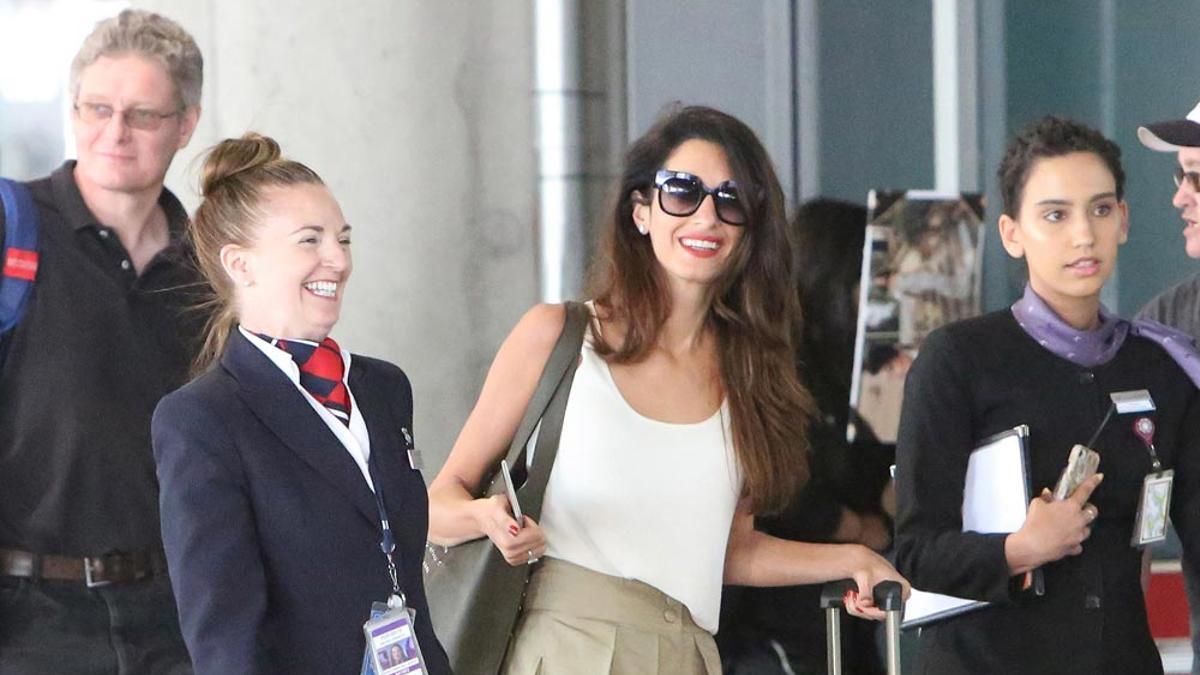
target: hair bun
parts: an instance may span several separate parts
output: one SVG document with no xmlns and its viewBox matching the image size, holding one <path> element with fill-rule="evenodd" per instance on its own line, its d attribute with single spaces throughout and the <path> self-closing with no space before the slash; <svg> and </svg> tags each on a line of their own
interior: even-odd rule
<svg viewBox="0 0 1200 675">
<path fill-rule="evenodd" d="M 255 132 L 248 132 L 238 139 L 224 139 L 208 151 L 201 172 L 200 191 L 203 196 L 207 197 L 222 184 L 238 175 L 264 166 L 281 158 L 281 150 L 277 142 L 271 138 Z"/>
</svg>

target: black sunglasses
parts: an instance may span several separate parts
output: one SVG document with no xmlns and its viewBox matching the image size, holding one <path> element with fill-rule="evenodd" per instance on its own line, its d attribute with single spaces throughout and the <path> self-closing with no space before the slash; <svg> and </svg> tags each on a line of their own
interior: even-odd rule
<svg viewBox="0 0 1200 675">
<path fill-rule="evenodd" d="M 712 195 L 717 217 L 725 223 L 736 226 L 744 226 L 748 221 L 748 216 L 735 181 L 726 181 L 713 188 L 709 188 L 694 174 L 663 169 L 656 172 L 654 184 L 658 191 L 660 208 L 666 213 L 673 216 L 682 217 L 691 215 L 698 210 L 706 196 Z"/>
<path fill-rule="evenodd" d="M 1176 187 L 1180 187 L 1183 182 L 1186 179 L 1191 188 L 1196 192 L 1200 192 L 1200 172 L 1190 171 L 1186 171 L 1182 168 L 1176 168 L 1174 175 L 1174 182 Z"/>
</svg>

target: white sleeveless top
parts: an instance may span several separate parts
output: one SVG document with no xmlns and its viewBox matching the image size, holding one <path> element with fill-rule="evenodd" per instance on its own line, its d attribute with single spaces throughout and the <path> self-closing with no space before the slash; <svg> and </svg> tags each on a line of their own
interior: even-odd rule
<svg viewBox="0 0 1200 675">
<path fill-rule="evenodd" d="M 588 335 L 568 400 L 558 452 L 546 490 L 540 524 L 547 539 L 547 555 L 609 575 L 646 582 L 687 606 L 697 625 L 713 633 L 717 632 L 726 548 L 731 524 L 743 483 L 734 453 L 726 403 L 710 419 L 694 424 L 667 423 L 641 416 L 627 403 L 617 387 L 606 362 L 595 353 Z"/>
</svg>

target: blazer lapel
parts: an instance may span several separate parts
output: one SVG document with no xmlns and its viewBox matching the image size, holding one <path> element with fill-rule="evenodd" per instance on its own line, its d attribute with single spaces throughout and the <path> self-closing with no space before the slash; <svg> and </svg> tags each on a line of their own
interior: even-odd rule
<svg viewBox="0 0 1200 675">
<path fill-rule="evenodd" d="M 403 475 L 398 473 L 403 467 L 398 464 L 402 460 L 408 462 L 400 441 L 400 420 L 395 420 L 391 409 L 385 400 L 371 394 L 381 391 L 371 385 L 370 373 L 360 362 L 352 360 L 349 378 L 350 387 L 367 427 L 371 445 L 371 456 L 379 471 L 375 478 L 376 481 L 385 480 L 390 476 Z M 388 509 L 397 512 L 403 500 L 401 490 L 389 489 L 384 485 L 384 494 Z"/>
<path fill-rule="evenodd" d="M 258 419 L 305 462 L 344 493 L 365 517 L 379 528 L 379 516 L 374 497 L 356 464 L 340 441 L 320 417 L 313 412 L 309 403 L 291 381 L 238 330 L 233 330 L 221 364 L 239 383 L 238 395 Z"/>
</svg>

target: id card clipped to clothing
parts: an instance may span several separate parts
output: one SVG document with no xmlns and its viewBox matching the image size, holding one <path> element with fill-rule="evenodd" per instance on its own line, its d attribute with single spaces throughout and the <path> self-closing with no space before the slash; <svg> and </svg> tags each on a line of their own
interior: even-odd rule
<svg viewBox="0 0 1200 675">
<path fill-rule="evenodd" d="M 1142 416 L 1135 420 L 1133 426 L 1134 434 L 1145 444 L 1151 460 L 1151 472 L 1145 476 L 1139 498 L 1131 544 L 1134 548 L 1142 548 L 1165 539 L 1167 535 L 1174 474 L 1174 469 L 1163 469 L 1154 445 L 1155 424 L 1149 416 Z"/>
<path fill-rule="evenodd" d="M 1113 414 L 1139 414 L 1132 424 L 1133 434 L 1141 440 L 1149 455 L 1151 470 L 1144 478 L 1139 498 L 1130 546 L 1141 548 L 1166 539 L 1167 535 L 1174 474 L 1174 469 L 1164 469 L 1154 443 L 1156 427 L 1150 414 L 1157 409 L 1149 390 L 1142 389 L 1110 393 L 1112 404 L 1087 446 L 1092 446 L 1099 437 L 1101 431 Z"/>
<path fill-rule="evenodd" d="M 1174 470 L 1166 470 L 1159 473 L 1151 473 L 1144 478 L 1135 521 L 1135 526 L 1131 545 L 1140 548 L 1166 539 L 1173 481 Z"/>
<path fill-rule="evenodd" d="M 427 671 L 414 628 L 414 612 L 408 609 L 401 598 L 394 596 L 386 605 L 376 602 L 372 609 L 371 618 L 364 625 L 368 663 L 364 664 L 363 675 L 425 675 Z"/>
</svg>

